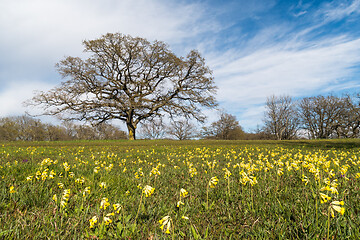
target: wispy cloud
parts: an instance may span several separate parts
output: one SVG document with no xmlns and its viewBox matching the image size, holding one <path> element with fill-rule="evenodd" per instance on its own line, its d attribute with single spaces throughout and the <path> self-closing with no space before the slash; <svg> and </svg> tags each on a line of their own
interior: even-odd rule
<svg viewBox="0 0 360 240">
<path fill-rule="evenodd" d="M 353 78 L 356 74 L 360 65 L 360 37 L 351 36 L 346 33 L 338 34 L 329 34 L 313 35 L 317 31 L 324 32 L 325 22 L 318 22 L 318 11 L 307 16 L 309 23 L 306 27 L 299 27 L 295 24 L 282 23 L 275 26 L 266 26 L 248 41 L 247 45 L 240 49 L 236 48 L 230 50 L 223 55 L 216 54 L 210 55 L 210 64 L 213 68 L 219 87 L 218 97 L 225 109 L 237 114 L 244 124 L 250 129 L 254 129 L 262 120 L 263 112 L 255 112 L 262 109 L 267 96 L 274 94 L 286 94 L 296 97 L 301 97 L 351 89 L 359 86 Z M 358 1 L 354 1 L 349 5 L 344 5 L 322 8 L 322 12 L 326 15 L 328 19 L 343 18 L 358 10 Z"/>
<path fill-rule="evenodd" d="M 324 16 L 326 22 L 340 20 L 346 17 L 348 17 L 354 14 L 360 14 L 360 0 L 355 0 L 349 3 L 349 1 L 334 1 L 329 3 L 325 5 L 324 9 L 321 9 L 319 13 Z"/>
</svg>

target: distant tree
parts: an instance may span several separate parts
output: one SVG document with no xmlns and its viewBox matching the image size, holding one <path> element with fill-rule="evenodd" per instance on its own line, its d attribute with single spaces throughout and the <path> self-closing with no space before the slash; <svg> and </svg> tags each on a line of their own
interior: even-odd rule
<svg viewBox="0 0 360 240">
<path fill-rule="evenodd" d="M 101 123 L 103 124 L 96 125 L 94 126 L 96 130 L 97 135 L 97 139 L 102 140 L 111 140 L 128 139 L 127 133 L 123 131 L 117 127 L 116 127 L 113 125 L 106 123 Z"/>
<path fill-rule="evenodd" d="M 56 126 L 49 124 L 46 125 L 47 139 L 45 140 L 52 141 L 62 141 L 71 140 L 72 138 L 68 135 L 66 130 L 65 127 L 61 126 Z"/>
<path fill-rule="evenodd" d="M 161 116 L 166 113 L 173 117 L 181 115 L 203 121 L 205 117 L 201 112 L 202 107 L 213 108 L 216 104 L 214 95 L 216 88 L 209 68 L 205 65 L 205 61 L 198 52 L 193 50 L 184 58 L 178 57 L 170 51 L 165 43 L 158 41 L 150 42 L 145 39 L 117 33 L 113 34 L 109 33 L 96 40 L 84 40 L 85 52 L 93 54 L 86 60 L 76 57 L 68 57 L 57 64 L 57 69 L 63 77 L 68 79 L 59 86 L 47 92 L 38 92 L 28 104 L 42 106 L 46 115 L 56 115 L 64 119 L 83 120 L 95 123 L 102 123 L 112 119 L 118 119 L 126 123 L 131 141 L 136 138 L 135 132 L 138 124 L 147 119 Z"/>
<path fill-rule="evenodd" d="M 186 119 L 181 119 L 183 120 L 175 120 L 171 121 L 170 125 L 168 128 L 168 134 L 173 137 L 174 137 L 179 140 L 187 140 L 197 136 L 197 131 L 196 133 L 195 125 L 190 122 Z"/>
<path fill-rule="evenodd" d="M 360 108 L 359 101 L 354 99 L 357 99 L 358 97 L 355 98 L 349 95 L 345 95 L 339 99 L 341 103 L 341 114 L 336 122 L 335 127 L 334 126 L 335 130 L 334 136 L 338 138 L 355 138 L 360 137 Z"/>
<path fill-rule="evenodd" d="M 208 127 L 203 127 L 202 133 L 203 137 L 208 138 L 218 139 L 229 140 L 243 139 L 245 134 L 241 127 L 236 119 L 236 117 L 230 114 L 222 112 L 220 115 L 220 119 L 214 122 Z"/>
<path fill-rule="evenodd" d="M 300 101 L 299 106 L 299 115 L 302 121 L 303 127 L 306 131 L 307 130 L 311 138 L 322 139 L 331 138 L 342 123 L 341 123 L 343 118 L 346 114 L 346 105 L 343 99 L 333 96 L 319 96 L 313 97 L 304 98 Z"/>
<path fill-rule="evenodd" d="M 5 141 L 14 141 L 19 140 L 19 135 L 20 129 L 18 124 L 10 118 L 6 117 L 8 118 L 1 118 L 0 121 L 0 140 Z"/>
<path fill-rule="evenodd" d="M 159 119 L 154 119 L 146 121 L 145 122 L 141 124 L 141 127 L 140 131 L 143 138 L 148 139 L 158 139 L 163 138 L 166 132 L 166 128 L 164 124 L 162 119 L 161 118 Z"/>
<path fill-rule="evenodd" d="M 300 126 L 300 122 L 297 113 L 296 105 L 290 96 L 277 96 L 273 95 L 268 97 L 266 103 L 265 108 L 266 106 L 264 121 L 264 132 L 268 133 L 278 140 L 291 139 L 295 138 L 298 130 Z"/>
<path fill-rule="evenodd" d="M 19 140 L 30 141 L 42 141 L 47 140 L 47 134 L 46 125 L 42 123 L 39 119 L 35 119 L 31 117 L 26 115 L 23 115 L 18 117 L 14 117 L 13 120 L 14 121 L 18 124 L 19 128 L 19 132 L 18 136 Z"/>
</svg>

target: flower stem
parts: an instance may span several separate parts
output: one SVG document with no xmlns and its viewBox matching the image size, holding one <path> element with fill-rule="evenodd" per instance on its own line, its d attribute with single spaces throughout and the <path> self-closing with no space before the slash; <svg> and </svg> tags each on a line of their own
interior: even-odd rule
<svg viewBox="0 0 360 240">
<path fill-rule="evenodd" d="M 143 190 L 141 196 L 140 200 L 139 205 L 135 219 L 135 223 L 138 216 L 140 209 L 143 197 Z"/>
<path fill-rule="evenodd" d="M 328 219 L 327 234 L 327 240 L 329 240 L 329 236 L 330 222 L 330 208 L 329 206 L 328 215 Z"/>
</svg>

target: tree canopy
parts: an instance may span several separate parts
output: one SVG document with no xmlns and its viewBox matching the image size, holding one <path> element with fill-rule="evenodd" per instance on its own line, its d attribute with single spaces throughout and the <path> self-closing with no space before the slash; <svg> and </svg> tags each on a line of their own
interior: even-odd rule
<svg viewBox="0 0 360 240">
<path fill-rule="evenodd" d="M 197 51 L 193 50 L 185 57 L 177 57 L 164 42 L 158 41 L 150 42 L 143 38 L 129 36 L 118 33 L 109 33 L 98 39 L 83 41 L 84 51 L 92 55 L 85 60 L 78 57 L 67 57 L 56 65 L 57 70 L 66 80 L 61 85 L 46 92 L 38 92 L 28 104 L 41 106 L 44 110 L 43 114 L 50 115 L 58 115 L 61 119 L 74 120 L 83 120 L 95 123 L 102 123 L 109 120 L 118 119 L 126 123 L 129 133 L 129 139 L 135 139 L 135 133 L 138 123 L 144 120 L 162 116 L 166 113 L 171 117 L 183 116 L 187 118 L 194 118 L 202 122 L 205 118 L 201 111 L 203 107 L 211 108 L 216 106 L 215 92 L 216 88 L 211 70 L 205 65 L 205 61 Z"/>
</svg>

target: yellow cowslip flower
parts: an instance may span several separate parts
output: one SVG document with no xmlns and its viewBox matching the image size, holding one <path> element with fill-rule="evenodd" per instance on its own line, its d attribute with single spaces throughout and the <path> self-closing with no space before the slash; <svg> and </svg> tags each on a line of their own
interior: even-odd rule
<svg viewBox="0 0 360 240">
<path fill-rule="evenodd" d="M 100 169 L 100 167 L 96 166 L 98 167 L 95 167 L 93 171 L 95 172 L 93 173 L 98 173 Z"/>
<path fill-rule="evenodd" d="M 64 208 L 67 206 L 67 203 L 69 199 L 70 195 L 70 189 L 65 189 L 62 196 L 60 204 L 61 207 Z"/>
<path fill-rule="evenodd" d="M 26 179 L 26 181 L 31 181 L 33 177 L 34 176 L 28 176 Z"/>
<path fill-rule="evenodd" d="M 69 172 L 69 177 L 71 178 L 75 177 L 75 176 L 74 172 Z"/>
<path fill-rule="evenodd" d="M 70 194 L 70 189 L 65 189 L 63 193 L 62 199 L 66 201 L 68 201 Z"/>
<path fill-rule="evenodd" d="M 184 197 L 183 198 L 187 196 L 188 195 L 188 191 L 183 188 L 181 188 L 180 191 L 180 197 Z"/>
<path fill-rule="evenodd" d="M 97 216 L 92 217 L 89 221 L 90 223 L 90 228 L 93 228 L 95 224 L 96 224 L 98 220 Z"/>
<path fill-rule="evenodd" d="M 257 179 L 255 178 L 257 177 L 250 176 L 249 179 L 249 181 L 251 185 L 252 186 L 258 183 Z"/>
<path fill-rule="evenodd" d="M 182 201 L 178 201 L 177 204 L 178 209 L 180 206 L 180 205 L 184 205 L 184 203 Z"/>
<path fill-rule="evenodd" d="M 321 193 L 320 192 L 321 202 L 321 203 L 325 203 L 329 200 L 331 200 L 331 196 L 330 198 L 328 195 Z"/>
<path fill-rule="evenodd" d="M 65 171 L 69 171 L 70 169 L 70 165 L 66 162 L 64 162 L 63 165 Z"/>
<path fill-rule="evenodd" d="M 114 212 L 115 210 L 118 214 L 122 208 L 122 207 L 118 202 L 117 204 L 113 204 Z"/>
<path fill-rule="evenodd" d="M 155 175 L 160 175 L 161 174 L 158 169 L 159 166 L 158 166 L 154 168 L 153 168 L 150 173 L 150 176 L 154 175 L 157 176 Z"/>
<path fill-rule="evenodd" d="M 213 188 L 217 185 L 218 181 L 219 181 L 217 177 L 212 177 L 209 182 L 209 184 L 208 182 L 209 187 Z"/>
<path fill-rule="evenodd" d="M 41 177 L 41 178 L 43 181 L 46 180 L 47 176 L 48 178 L 48 172 L 47 174 L 48 169 L 47 168 L 42 172 Z"/>
<path fill-rule="evenodd" d="M 57 195 L 55 193 L 52 198 L 53 200 L 53 201 L 57 202 Z"/>
<path fill-rule="evenodd" d="M 86 194 L 90 194 L 90 187 L 86 187 L 83 192 L 83 197 L 87 196 L 86 195 Z"/>
<path fill-rule="evenodd" d="M 17 191 L 14 190 L 14 186 L 10 186 L 9 191 L 10 189 L 10 193 L 15 193 Z"/>
<path fill-rule="evenodd" d="M 85 182 L 85 178 L 83 177 L 75 179 L 75 183 L 82 184 Z"/>
<path fill-rule="evenodd" d="M 130 191 L 128 190 L 124 193 L 127 195 L 131 194 L 130 193 Z"/>
<path fill-rule="evenodd" d="M 106 189 L 107 187 L 105 182 L 101 182 L 99 185 L 101 189 L 102 188 Z"/>
<path fill-rule="evenodd" d="M 344 202 L 342 201 L 334 201 L 332 202 L 331 202 L 329 207 L 330 209 L 330 213 L 332 217 L 335 217 L 334 212 L 334 210 L 338 212 L 342 215 L 344 214 L 345 210 L 345 208 L 344 207 L 340 207 L 344 205 Z"/>
<path fill-rule="evenodd" d="M 67 204 L 67 202 L 63 200 L 60 201 L 60 206 L 63 208 L 65 208 Z"/>
<path fill-rule="evenodd" d="M 105 225 L 110 225 L 108 224 L 112 223 L 112 221 L 110 217 L 106 216 L 103 218 L 103 223 L 104 221 Z"/>
<path fill-rule="evenodd" d="M 153 193 L 155 189 L 155 188 L 152 187 L 148 185 L 146 185 L 143 190 L 143 192 L 145 195 L 145 197 L 150 197 Z"/>
<path fill-rule="evenodd" d="M 160 229 L 164 231 L 164 227 L 166 226 L 166 228 L 165 233 L 170 234 L 171 221 L 171 217 L 170 216 L 167 216 L 163 217 L 160 221 L 159 219 L 160 226 L 161 224 Z"/>
<path fill-rule="evenodd" d="M 54 170 L 51 170 L 50 174 L 49 175 L 49 179 L 53 179 L 54 177 L 55 175 L 56 177 L 56 174 Z"/>
<path fill-rule="evenodd" d="M 181 218 L 187 220 L 190 218 L 186 216 L 182 216 Z"/>
<path fill-rule="evenodd" d="M 304 175 L 302 175 L 302 182 L 305 182 L 305 186 L 309 183 L 309 179 Z"/>
<path fill-rule="evenodd" d="M 224 176 L 224 178 L 227 180 L 231 175 L 231 173 L 227 168 L 223 168 L 223 171 L 225 171 Z"/>
<path fill-rule="evenodd" d="M 100 209 L 104 209 L 104 210 L 111 204 L 108 202 L 108 198 L 103 198 L 100 204 Z"/>
<path fill-rule="evenodd" d="M 61 190 L 64 186 L 64 184 L 60 182 L 59 184 L 58 182 L 58 186 Z"/>
</svg>

